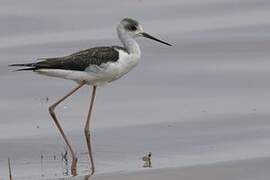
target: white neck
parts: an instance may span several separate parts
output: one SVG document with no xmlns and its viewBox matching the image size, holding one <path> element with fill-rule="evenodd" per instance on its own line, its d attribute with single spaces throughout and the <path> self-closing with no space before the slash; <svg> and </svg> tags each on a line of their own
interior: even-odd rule
<svg viewBox="0 0 270 180">
<path fill-rule="evenodd" d="M 137 55 L 139 58 L 141 55 L 141 53 L 139 45 L 134 38 L 130 36 L 126 33 L 125 33 L 118 31 L 118 36 L 124 46 L 128 51 L 129 54 Z"/>
</svg>

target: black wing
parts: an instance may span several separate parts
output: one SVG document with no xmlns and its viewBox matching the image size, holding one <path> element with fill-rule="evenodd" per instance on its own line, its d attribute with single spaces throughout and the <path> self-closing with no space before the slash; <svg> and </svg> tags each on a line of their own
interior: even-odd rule
<svg viewBox="0 0 270 180">
<path fill-rule="evenodd" d="M 114 46 L 110 47 L 97 47 L 84 50 L 75 53 L 67 56 L 61 57 L 52 58 L 48 58 L 43 61 L 37 62 L 38 63 L 22 64 L 14 64 L 10 66 L 27 66 L 32 68 L 21 69 L 24 70 L 35 70 L 43 68 L 50 69 L 58 69 L 73 70 L 77 70 L 82 71 L 84 70 L 91 65 L 99 65 L 103 63 L 112 62 L 113 62 L 117 61 L 119 57 L 119 52 L 115 49 L 121 49 L 122 51 L 122 48 L 117 46 Z"/>
<path fill-rule="evenodd" d="M 80 51 L 65 57 L 51 58 L 47 59 L 44 61 L 39 62 L 35 64 L 35 67 L 40 68 L 64 69 L 71 70 L 84 70 L 91 65 L 99 65 L 103 63 L 112 62 L 118 61 L 119 55 L 118 51 L 111 47 L 95 47 L 97 48 L 93 48 Z"/>
</svg>

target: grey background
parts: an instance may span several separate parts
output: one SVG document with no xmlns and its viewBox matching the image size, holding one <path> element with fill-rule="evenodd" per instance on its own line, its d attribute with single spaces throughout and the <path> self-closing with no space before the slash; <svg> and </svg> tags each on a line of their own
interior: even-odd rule
<svg viewBox="0 0 270 180">
<path fill-rule="evenodd" d="M 131 17 L 138 20 L 143 26 L 145 30 L 155 36 L 172 43 L 174 47 L 168 47 L 146 39 L 138 39 L 142 49 L 142 60 L 138 67 L 121 79 L 107 86 L 98 89 L 96 105 L 93 122 L 97 173 L 103 173 L 115 171 L 133 171 L 141 168 L 140 157 L 147 151 L 152 151 L 156 168 L 175 166 L 182 166 L 270 156 L 270 124 L 269 119 L 270 89 L 269 32 L 270 2 L 266 0 L 204 0 L 156 0 L 74 1 L 68 0 L 56 1 L 26 0 L 18 1 L 14 0 L 4 1 L 0 0 L 0 81 L 1 85 L 0 104 L 0 177 L 7 177 L 6 159 L 9 155 L 14 162 L 16 176 L 20 179 L 31 179 L 40 176 L 39 156 L 41 152 L 51 153 L 62 151 L 63 143 L 48 114 L 47 107 L 74 86 L 73 82 L 45 77 L 28 72 L 14 72 L 7 65 L 13 63 L 33 62 L 38 58 L 66 55 L 84 48 L 96 46 L 118 44 L 115 28 L 120 20 L 125 17 Z M 80 173 L 87 173 L 87 158 L 85 154 L 84 137 L 82 132 L 90 97 L 89 87 L 83 89 L 57 109 L 60 117 L 80 156 Z M 58 164 L 46 164 L 45 173 L 47 177 L 61 176 L 61 170 L 57 170 Z M 47 104 L 43 100 L 47 95 L 50 99 Z"/>
</svg>

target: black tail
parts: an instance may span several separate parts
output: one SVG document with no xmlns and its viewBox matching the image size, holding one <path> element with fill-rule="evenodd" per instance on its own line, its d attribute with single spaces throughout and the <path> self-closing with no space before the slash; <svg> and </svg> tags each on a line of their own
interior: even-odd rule
<svg viewBox="0 0 270 180">
<path fill-rule="evenodd" d="M 21 66 L 34 67 L 35 65 L 35 63 L 29 63 L 25 64 L 12 64 L 8 66 Z"/>
<path fill-rule="evenodd" d="M 25 68 L 14 70 L 17 71 L 21 71 L 34 70 L 38 68 L 35 67 L 35 63 L 29 63 L 25 64 L 12 64 L 8 66 L 19 66 L 24 67 L 22 66 L 26 67 L 30 67 L 29 68 Z"/>
</svg>

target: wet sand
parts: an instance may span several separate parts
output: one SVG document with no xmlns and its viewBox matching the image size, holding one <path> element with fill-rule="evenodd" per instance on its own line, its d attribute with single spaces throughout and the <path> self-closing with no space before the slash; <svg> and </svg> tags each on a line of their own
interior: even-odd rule
<svg viewBox="0 0 270 180">
<path fill-rule="evenodd" d="M 153 170 L 149 169 L 137 172 L 127 173 L 121 172 L 102 175 L 98 175 L 90 177 L 90 178 L 86 176 L 82 177 L 71 178 L 59 179 L 60 180 L 138 180 L 136 179 L 145 180 L 161 180 L 165 179 L 170 180 L 177 180 L 181 179 L 190 180 L 218 180 L 250 180 L 254 179 L 259 180 L 265 180 L 269 179 L 269 172 L 270 158 L 258 158 L 256 159 L 251 159 L 239 161 L 217 163 L 206 165 L 193 166 L 181 168 L 173 168 L 157 169 Z"/>
</svg>

